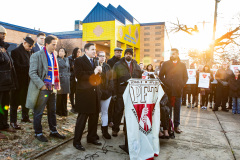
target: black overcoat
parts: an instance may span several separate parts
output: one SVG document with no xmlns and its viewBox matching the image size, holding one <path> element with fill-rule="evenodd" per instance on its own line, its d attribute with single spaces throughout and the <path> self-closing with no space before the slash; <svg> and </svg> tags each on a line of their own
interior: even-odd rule
<svg viewBox="0 0 240 160">
<path fill-rule="evenodd" d="M 76 92 L 76 100 L 75 98 L 76 104 L 76 108 L 75 108 L 78 113 L 83 113 L 87 114 L 100 112 L 99 111 L 101 95 L 100 87 L 101 79 L 98 73 L 96 76 L 94 73 L 95 65 L 93 68 L 89 60 L 86 55 L 81 56 L 83 57 L 79 57 L 75 59 L 74 68 L 74 72 L 77 79 Z"/>
</svg>

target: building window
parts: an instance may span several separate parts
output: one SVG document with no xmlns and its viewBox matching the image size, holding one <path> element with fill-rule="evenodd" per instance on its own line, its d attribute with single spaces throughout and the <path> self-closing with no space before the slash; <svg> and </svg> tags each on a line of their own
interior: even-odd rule
<svg viewBox="0 0 240 160">
<path fill-rule="evenodd" d="M 149 43 L 145 43 L 144 46 L 150 46 L 150 44 Z"/>
<path fill-rule="evenodd" d="M 150 30 L 150 27 L 144 27 L 144 30 Z"/>
<path fill-rule="evenodd" d="M 155 49 L 155 52 L 161 52 L 161 49 Z"/>
<path fill-rule="evenodd" d="M 162 38 L 160 37 L 156 37 L 155 40 L 160 40 Z"/>
<path fill-rule="evenodd" d="M 144 41 L 149 41 L 151 39 L 149 38 L 144 38 Z"/>
<path fill-rule="evenodd" d="M 144 35 L 150 35 L 150 32 L 145 32 Z"/>
<path fill-rule="evenodd" d="M 150 55 L 149 54 L 145 54 L 144 57 L 150 57 Z"/>
<path fill-rule="evenodd" d="M 155 32 L 155 35 L 161 35 L 161 32 Z"/>
<path fill-rule="evenodd" d="M 155 46 L 161 46 L 161 43 L 156 43 Z"/>
<path fill-rule="evenodd" d="M 161 29 L 161 26 L 156 26 L 155 29 Z"/>
<path fill-rule="evenodd" d="M 144 52 L 150 52 L 150 49 L 144 49 Z"/>
<path fill-rule="evenodd" d="M 155 54 L 155 57 L 161 57 L 161 54 Z"/>
</svg>

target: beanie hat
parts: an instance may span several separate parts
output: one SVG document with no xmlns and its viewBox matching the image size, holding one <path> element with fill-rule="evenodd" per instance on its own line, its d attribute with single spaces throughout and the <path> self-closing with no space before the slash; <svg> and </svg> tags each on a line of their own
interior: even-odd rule
<svg viewBox="0 0 240 160">
<path fill-rule="evenodd" d="M 5 28 L 1 25 L 0 26 L 0 33 L 5 33 L 6 35 L 7 32 Z"/>
<path fill-rule="evenodd" d="M 133 57 L 133 49 L 131 48 L 127 48 L 124 53 L 124 55 L 128 52 L 132 54 Z"/>
</svg>

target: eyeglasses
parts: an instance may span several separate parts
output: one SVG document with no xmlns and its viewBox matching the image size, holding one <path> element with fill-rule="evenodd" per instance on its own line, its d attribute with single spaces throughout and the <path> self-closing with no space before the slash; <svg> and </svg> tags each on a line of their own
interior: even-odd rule
<svg viewBox="0 0 240 160">
<path fill-rule="evenodd" d="M 104 55 L 100 55 L 97 57 L 106 57 Z"/>
</svg>

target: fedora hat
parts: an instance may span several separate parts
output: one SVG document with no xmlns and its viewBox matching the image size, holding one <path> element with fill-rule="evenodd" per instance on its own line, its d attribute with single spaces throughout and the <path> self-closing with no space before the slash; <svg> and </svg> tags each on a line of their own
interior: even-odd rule
<svg viewBox="0 0 240 160">
<path fill-rule="evenodd" d="M 35 42 L 34 41 L 31 37 L 27 36 L 27 38 L 26 36 L 24 40 L 32 46 L 33 46 Z"/>
</svg>

